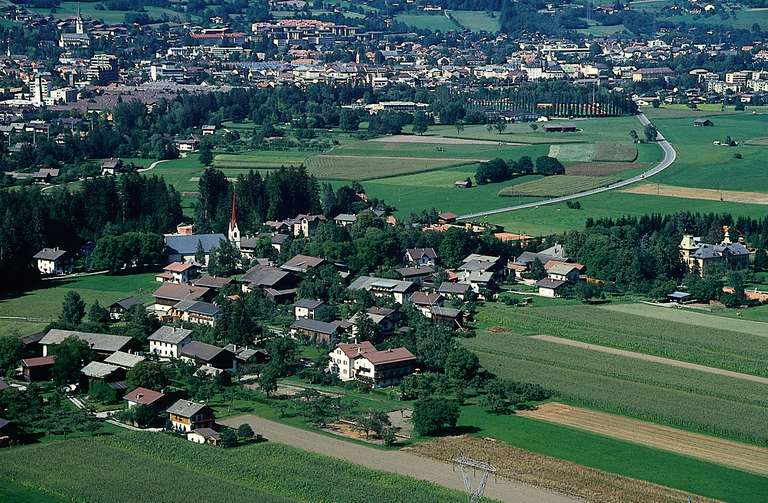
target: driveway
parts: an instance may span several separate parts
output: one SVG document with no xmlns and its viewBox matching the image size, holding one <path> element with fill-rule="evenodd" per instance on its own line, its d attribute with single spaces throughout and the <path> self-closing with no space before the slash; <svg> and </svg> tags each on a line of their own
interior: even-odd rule
<svg viewBox="0 0 768 503">
<path fill-rule="evenodd" d="M 222 419 L 219 423 L 235 428 L 244 423 L 249 424 L 255 432 L 274 442 L 280 443 L 319 454 L 340 459 L 372 469 L 408 476 L 460 491 L 465 491 L 460 472 L 454 470 L 452 464 L 436 461 L 403 451 L 385 450 L 365 446 L 293 427 L 251 415 Z M 580 500 L 543 489 L 499 478 L 495 481 L 492 476 L 488 481 L 485 493 L 487 497 L 506 502 L 525 503 L 574 503 Z"/>
<path fill-rule="evenodd" d="M 486 216 L 518 210 L 524 209 L 535 208 L 544 205 L 560 203 L 579 198 L 589 196 L 624 187 L 637 182 L 642 181 L 662 171 L 671 165 L 676 160 L 676 153 L 673 147 L 659 131 L 657 138 L 657 143 L 662 149 L 664 153 L 664 158 L 654 167 L 636 176 L 601 187 L 569 195 L 532 202 L 519 205 L 463 215 L 458 217 L 459 220 L 475 219 Z M 638 119 L 644 127 L 651 123 L 644 114 L 638 114 Z"/>
</svg>

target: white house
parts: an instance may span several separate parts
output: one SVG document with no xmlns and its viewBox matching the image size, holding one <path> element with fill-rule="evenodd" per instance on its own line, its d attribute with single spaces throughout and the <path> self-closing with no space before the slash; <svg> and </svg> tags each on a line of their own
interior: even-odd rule
<svg viewBox="0 0 768 503">
<path fill-rule="evenodd" d="M 326 305 L 323 301 L 315 299 L 298 299 L 294 305 L 294 311 L 295 319 L 315 319 L 317 315 L 321 313 L 326 307 Z"/>
<path fill-rule="evenodd" d="M 36 260 L 37 268 L 41 274 L 48 275 L 61 275 L 71 273 L 73 268 L 72 257 L 68 252 L 58 248 L 44 248 L 32 257 Z"/>
<path fill-rule="evenodd" d="M 199 266 L 193 263 L 187 262 L 172 262 L 163 268 L 163 272 L 155 276 L 158 282 L 168 282 L 176 284 L 186 284 L 190 282 L 190 280 L 198 276 L 199 272 Z"/>
<path fill-rule="evenodd" d="M 434 266 L 436 263 L 437 254 L 433 248 L 416 248 L 412 249 L 407 249 L 405 255 L 405 263 L 420 266 Z"/>
<path fill-rule="evenodd" d="M 148 337 L 150 352 L 161 357 L 170 358 L 179 358 L 181 349 L 192 341 L 191 335 L 192 331 L 188 329 L 167 326 L 163 326 Z"/>
<path fill-rule="evenodd" d="M 413 373 L 415 369 L 416 357 L 404 347 L 390 349 L 379 351 L 370 342 L 366 341 L 359 344 L 338 344 L 334 350 L 329 353 L 329 371 L 337 375 L 343 381 L 359 380 L 367 383 L 374 387 L 382 387 L 396 385 L 405 377 Z"/>
<path fill-rule="evenodd" d="M 415 283 L 407 281 L 388 279 L 369 276 L 360 276 L 351 283 L 348 288 L 350 290 L 365 290 L 375 297 L 381 298 L 392 297 L 394 301 L 402 305 L 407 301 L 411 293 L 417 289 Z"/>
</svg>

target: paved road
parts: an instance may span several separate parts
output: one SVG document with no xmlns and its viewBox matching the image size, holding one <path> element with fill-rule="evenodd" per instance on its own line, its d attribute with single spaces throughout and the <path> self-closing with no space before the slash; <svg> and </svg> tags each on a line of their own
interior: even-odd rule
<svg viewBox="0 0 768 503">
<path fill-rule="evenodd" d="M 603 353 L 627 357 L 660 364 L 699 371 L 712 374 L 764 384 L 768 384 L 768 378 L 760 376 L 716 368 L 688 362 L 636 352 L 624 350 L 577 341 L 554 336 L 544 335 L 536 335 L 531 338 Z"/>
<path fill-rule="evenodd" d="M 395 473 L 430 482 L 453 489 L 464 491 L 464 486 L 459 472 L 455 472 L 450 464 L 433 460 L 403 451 L 393 451 L 376 449 L 296 428 L 255 416 L 247 415 L 221 420 L 220 423 L 235 428 L 244 423 L 248 423 L 256 433 L 261 434 L 269 440 L 324 455 L 344 460 L 373 469 Z M 580 500 L 543 489 L 507 480 L 499 477 L 496 481 L 490 479 L 486 488 L 485 496 L 506 502 L 525 503 L 574 503 Z"/>
<path fill-rule="evenodd" d="M 641 174 L 609 185 L 569 195 L 513 206 L 458 216 L 458 220 L 474 219 L 486 216 L 518 210 L 538 207 L 544 205 L 559 203 L 616 189 L 644 180 L 662 171 L 671 165 L 676 160 L 676 152 L 670 143 L 659 133 L 657 139 L 657 144 L 664 150 L 664 158 L 657 165 Z M 644 127 L 651 123 L 644 114 L 638 114 L 638 119 Z"/>
</svg>

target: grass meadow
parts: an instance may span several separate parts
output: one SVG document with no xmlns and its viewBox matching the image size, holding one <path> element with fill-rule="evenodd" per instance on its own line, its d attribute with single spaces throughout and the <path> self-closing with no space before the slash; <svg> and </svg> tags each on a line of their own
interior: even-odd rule
<svg viewBox="0 0 768 503">
<path fill-rule="evenodd" d="M 0 452 L 0 478 L 24 481 L 31 489 L 38 489 L 66 500 L 82 500 L 108 503 L 135 502 L 138 496 L 145 501 L 177 502 L 226 500 L 230 502 L 351 502 L 388 501 L 393 502 L 430 501 L 461 502 L 467 497 L 458 492 L 408 478 L 362 468 L 355 465 L 269 442 L 248 445 L 229 450 L 191 443 L 183 439 L 155 433 L 127 432 L 113 436 L 89 438 L 9 449 Z"/>
<path fill-rule="evenodd" d="M 450 19 L 441 12 L 433 14 L 399 14 L 395 16 L 395 20 L 416 29 L 447 32 L 448 31 L 460 31 L 462 28 Z"/>
<path fill-rule="evenodd" d="M 500 12 L 493 12 L 492 15 L 487 11 L 475 11 L 453 10 L 448 12 L 461 26 L 474 32 L 486 32 L 495 33 L 499 31 L 500 27 Z"/>
<path fill-rule="evenodd" d="M 523 196 L 546 197 L 554 197 L 566 195 L 608 185 L 619 180 L 619 177 L 609 176 L 602 176 L 553 175 L 528 182 L 507 187 L 499 191 L 499 196 Z"/>
</svg>

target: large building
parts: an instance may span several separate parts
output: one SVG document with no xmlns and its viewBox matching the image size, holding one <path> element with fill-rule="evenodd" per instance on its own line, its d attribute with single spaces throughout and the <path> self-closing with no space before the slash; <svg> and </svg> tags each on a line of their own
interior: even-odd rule
<svg viewBox="0 0 768 503">
<path fill-rule="evenodd" d="M 740 242 L 733 243 L 730 238 L 729 228 L 725 225 L 723 242 L 716 244 L 703 243 L 699 237 L 695 237 L 691 234 L 684 234 L 679 247 L 681 261 L 686 267 L 689 272 L 704 276 L 711 272 L 746 268 L 749 263 L 749 250 Z"/>
<path fill-rule="evenodd" d="M 358 380 L 369 384 L 374 387 L 381 387 L 397 385 L 405 377 L 413 373 L 416 365 L 416 357 L 403 347 L 381 350 L 377 350 L 370 342 L 366 341 L 359 344 L 338 344 L 334 350 L 329 353 L 329 371 L 337 375 L 343 381 Z"/>
</svg>

